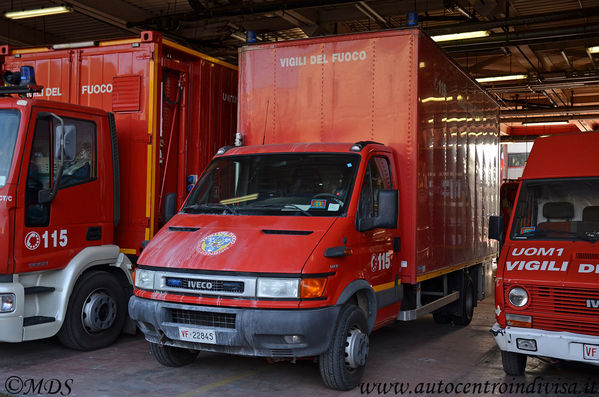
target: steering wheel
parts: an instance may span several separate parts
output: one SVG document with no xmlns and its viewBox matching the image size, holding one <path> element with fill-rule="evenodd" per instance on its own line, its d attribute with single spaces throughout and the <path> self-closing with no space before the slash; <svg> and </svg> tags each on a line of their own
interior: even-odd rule
<svg viewBox="0 0 599 397">
<path fill-rule="evenodd" d="M 324 197 L 329 198 L 333 200 L 340 205 L 343 206 L 344 202 L 337 196 L 333 194 L 329 193 L 320 193 L 313 196 L 311 199 Z"/>
</svg>

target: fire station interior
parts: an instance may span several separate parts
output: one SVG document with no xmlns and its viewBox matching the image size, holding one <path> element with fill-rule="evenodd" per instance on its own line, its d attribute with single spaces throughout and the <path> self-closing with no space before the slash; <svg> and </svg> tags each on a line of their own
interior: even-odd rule
<svg viewBox="0 0 599 397">
<path fill-rule="evenodd" d="M 166 39 L 237 66 L 239 48 L 247 43 L 266 43 L 354 33 L 362 33 L 417 26 L 430 37 L 466 72 L 479 83 L 499 105 L 501 180 L 508 183 L 501 188 L 502 207 L 511 208 L 515 194 L 513 181 L 520 177 L 535 139 L 548 135 L 599 131 L 599 1 L 591 0 L 233 0 L 5 0 L 0 3 L 0 44 L 16 48 L 39 48 L 71 43 L 93 43 L 139 36 L 144 31 L 156 31 Z M 46 382 L 41 394 L 59 390 L 69 396 L 136 396 L 265 395 L 275 393 L 286 395 L 339 395 L 335 391 L 324 389 L 311 360 L 281 361 L 203 352 L 193 364 L 179 368 L 166 368 L 153 361 L 142 333 L 121 336 L 113 346 L 90 352 L 68 350 L 53 338 L 21 343 L 0 343 L 0 395 L 26 395 L 26 389 L 12 393 L 14 382 Z M 517 382 L 551 384 L 560 386 L 547 394 L 534 386 L 532 395 L 563 395 L 576 384 L 580 395 L 599 394 L 599 366 L 539 357 L 529 358 L 525 376 L 514 379 L 503 371 L 500 352 L 489 330 L 495 321 L 494 301 L 492 296 L 478 303 L 472 323 L 466 328 L 450 324 L 433 327 L 433 316 L 382 328 L 370 340 L 369 362 L 360 387 L 347 393 L 383 393 L 388 386 L 396 395 L 402 383 L 451 384 L 453 389 L 422 389 L 426 395 L 454 394 L 456 384 L 494 384 L 496 389 L 485 389 L 484 395 L 512 393 Z M 559 229 L 564 220 L 598 222 L 597 208 L 584 197 L 571 198 L 577 212 L 560 197 L 538 214 L 539 229 Z M 9 13 L 62 6 L 59 14 L 11 19 Z M 52 390 L 49 379 L 62 388 Z"/>
</svg>

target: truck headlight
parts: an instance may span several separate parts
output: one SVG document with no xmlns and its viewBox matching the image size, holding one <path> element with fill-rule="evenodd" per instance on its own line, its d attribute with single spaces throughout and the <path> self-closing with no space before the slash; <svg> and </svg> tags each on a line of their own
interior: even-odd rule
<svg viewBox="0 0 599 397">
<path fill-rule="evenodd" d="M 297 278 L 257 278 L 257 297 L 270 298 L 299 298 L 299 284 L 300 280 Z"/>
<path fill-rule="evenodd" d="M 15 303 L 16 297 L 14 294 L 10 293 L 8 294 L 0 294 L 0 313 L 9 313 L 14 311 L 15 309 Z"/>
<path fill-rule="evenodd" d="M 523 288 L 519 287 L 513 287 L 508 294 L 508 299 L 511 304 L 516 307 L 523 307 L 527 305 L 529 298 L 527 291 Z"/>
<path fill-rule="evenodd" d="M 154 290 L 154 273 L 156 272 L 138 268 L 135 272 L 135 286 L 138 288 L 148 290 Z"/>
</svg>

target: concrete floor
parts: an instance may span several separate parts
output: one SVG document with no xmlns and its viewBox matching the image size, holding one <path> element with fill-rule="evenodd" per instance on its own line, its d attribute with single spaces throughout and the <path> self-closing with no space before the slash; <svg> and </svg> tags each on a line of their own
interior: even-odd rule
<svg viewBox="0 0 599 397">
<path fill-rule="evenodd" d="M 525 378 L 515 378 L 505 375 L 502 369 L 500 354 L 489 331 L 494 320 L 492 299 L 486 299 L 477 306 L 472 324 L 464 328 L 447 325 L 436 325 L 430 315 L 415 321 L 395 324 L 373 333 L 370 340 L 371 351 L 363 380 L 363 389 L 358 388 L 349 392 L 337 392 L 326 389 L 321 381 L 317 365 L 309 360 L 269 364 L 266 360 L 209 353 L 202 353 L 192 365 L 179 368 L 164 368 L 154 360 L 142 336 L 123 336 L 111 347 L 92 352 L 79 352 L 66 349 L 53 339 L 19 344 L 0 343 L 0 396 L 5 397 L 8 386 L 18 390 L 19 380 L 15 376 L 26 382 L 18 395 L 36 395 L 35 391 L 27 390 L 31 385 L 31 378 L 36 386 L 42 378 L 50 391 L 56 391 L 60 381 L 62 387 L 56 395 L 87 396 L 172 396 L 176 397 L 207 396 L 294 395 L 317 396 L 366 394 L 370 387 L 370 395 L 400 395 L 402 387 L 409 387 L 403 394 L 438 395 L 456 395 L 456 391 L 464 395 L 562 395 L 575 390 L 577 395 L 585 396 L 593 394 L 591 390 L 585 390 L 585 383 L 596 382 L 594 395 L 599 395 L 599 367 L 575 363 L 559 362 L 529 358 Z M 523 383 L 532 393 L 516 392 L 516 384 Z M 427 391 L 427 385 L 417 385 L 421 382 L 432 382 L 436 387 Z M 464 387 L 473 382 L 469 389 L 452 389 L 452 387 Z M 47 382 L 52 379 L 56 380 L 53 385 Z M 441 392 L 437 389 L 443 381 Z M 493 392 L 493 383 L 497 383 Z"/>
</svg>

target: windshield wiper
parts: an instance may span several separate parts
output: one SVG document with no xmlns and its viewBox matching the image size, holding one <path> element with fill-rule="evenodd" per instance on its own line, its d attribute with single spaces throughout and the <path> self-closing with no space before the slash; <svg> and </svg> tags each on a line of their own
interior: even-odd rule
<svg viewBox="0 0 599 397">
<path fill-rule="evenodd" d="M 599 240 L 599 233 L 593 232 L 592 233 L 588 232 L 583 233 L 561 230 L 537 230 L 534 232 L 520 235 L 518 235 L 522 237 L 541 236 L 547 236 L 551 234 L 559 234 L 571 236 L 576 237 L 583 240 L 591 242 L 595 242 Z"/>
<path fill-rule="evenodd" d="M 239 215 L 238 211 L 231 206 L 226 204 L 220 203 L 198 203 L 200 204 L 195 204 L 189 205 L 183 208 L 183 210 L 203 210 L 201 209 L 211 210 L 221 208 L 227 210 L 232 214 L 235 215 Z"/>
<path fill-rule="evenodd" d="M 282 205 L 274 204 L 265 204 L 261 205 L 255 205 L 251 206 L 251 208 L 263 208 L 284 209 L 294 209 L 302 213 L 303 215 L 308 216 L 312 216 L 312 214 L 308 212 L 309 211 L 303 209 L 299 206 L 295 204 L 286 204 Z M 245 207 L 249 210 L 250 207 Z"/>
</svg>

